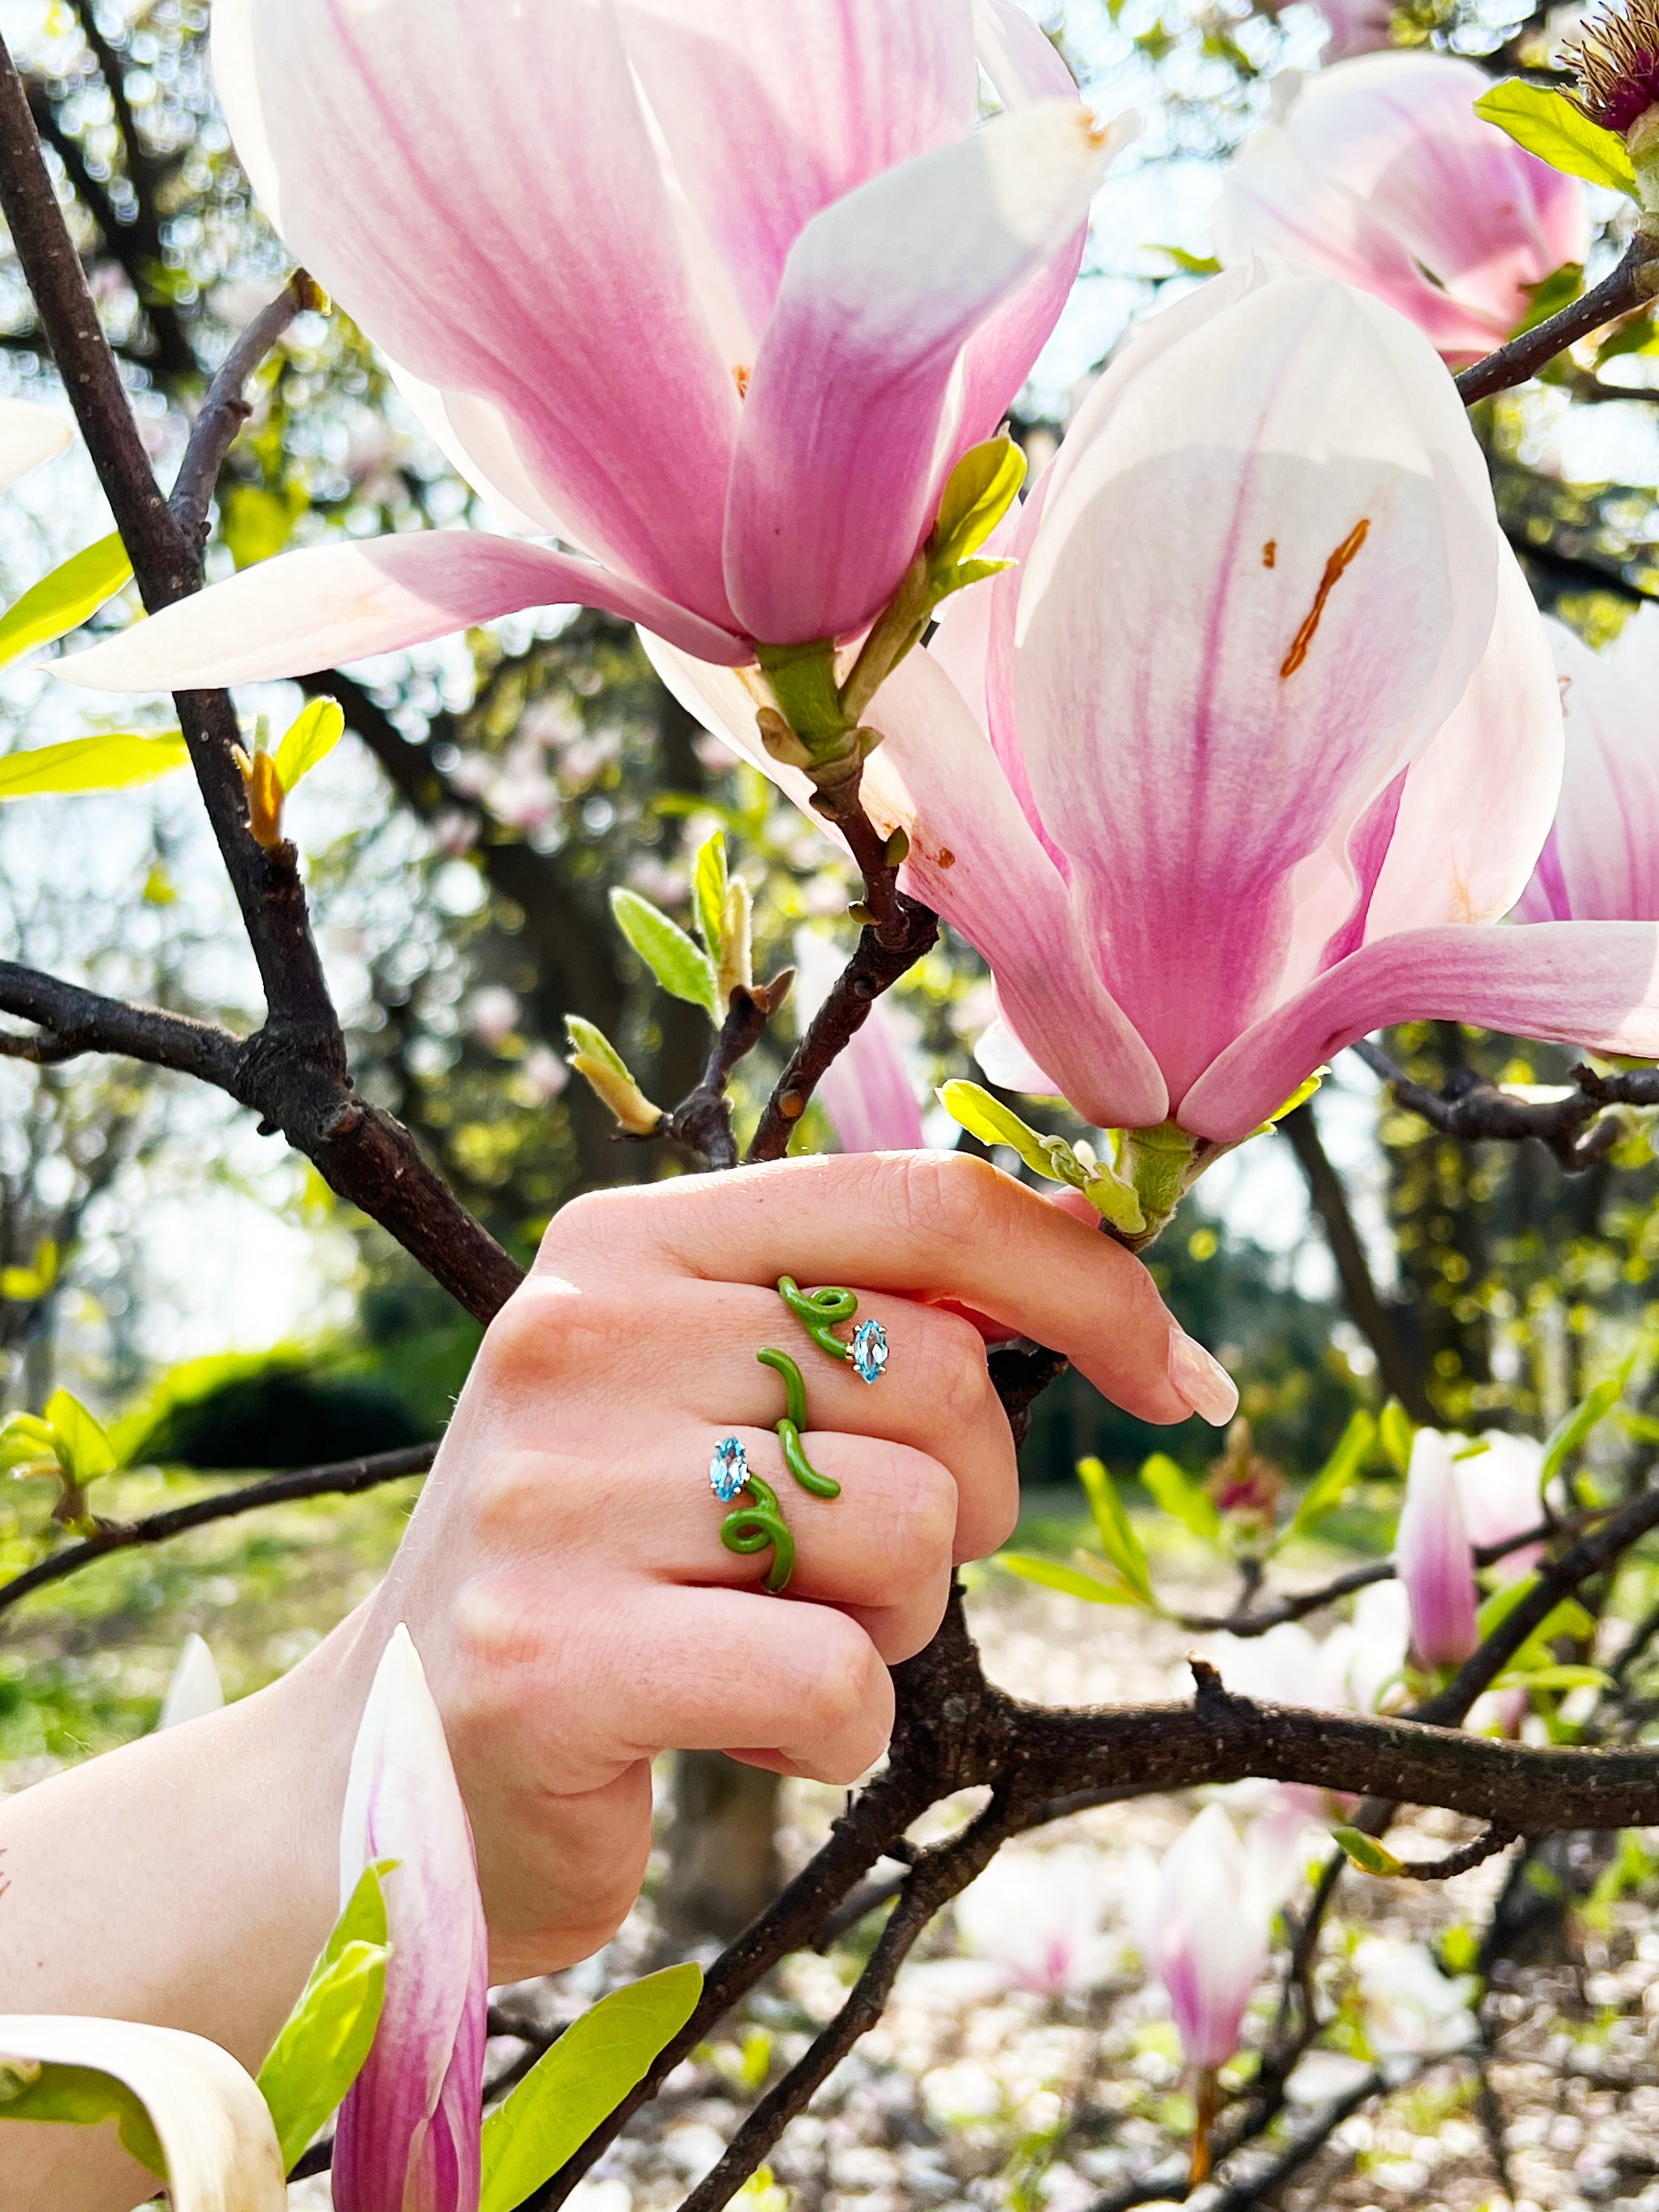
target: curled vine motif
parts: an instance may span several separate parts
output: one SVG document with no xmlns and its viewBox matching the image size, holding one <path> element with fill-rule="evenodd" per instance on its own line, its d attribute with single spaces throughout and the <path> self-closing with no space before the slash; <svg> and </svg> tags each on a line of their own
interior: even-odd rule
<svg viewBox="0 0 1659 2212">
<path fill-rule="evenodd" d="M 721 1523 L 721 1540 L 728 1551 L 747 1557 L 771 1546 L 775 1555 L 765 1582 L 768 1589 L 781 1593 L 792 1577 L 795 1542 L 782 1516 L 776 1492 L 750 1470 L 744 1486 L 754 1503 L 738 1506 Z M 757 1352 L 757 1362 L 779 1374 L 786 1389 L 786 1413 L 775 1426 L 787 1469 L 800 1486 L 814 1496 L 830 1500 L 841 1495 L 840 1483 L 814 1469 L 805 1454 L 800 1434 L 807 1422 L 805 1385 L 799 1366 L 790 1355 L 773 1346 Z M 850 1348 L 829 1333 L 830 1323 L 851 1320 L 857 1309 L 856 1295 L 844 1289 L 832 1288 L 803 1294 L 787 1276 L 780 1279 L 779 1291 L 816 1341 L 843 1362 L 853 1358 Z"/>
</svg>

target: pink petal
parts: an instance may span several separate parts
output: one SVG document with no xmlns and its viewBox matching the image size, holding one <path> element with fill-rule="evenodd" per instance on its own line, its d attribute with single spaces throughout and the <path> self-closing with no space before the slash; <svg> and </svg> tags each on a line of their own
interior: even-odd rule
<svg viewBox="0 0 1659 2212">
<path fill-rule="evenodd" d="M 526 607 L 581 603 L 653 625 L 710 659 L 730 663 L 750 657 L 747 646 L 586 561 L 483 532 L 461 530 L 417 533 L 321 546 L 274 558 L 137 624 L 106 642 L 52 665 L 53 673 L 73 684 L 117 692 L 204 689 L 290 676 L 413 646 Z"/>
<path fill-rule="evenodd" d="M 1411 1607 L 1412 1648 L 1419 1662 L 1426 1667 L 1455 1666 L 1470 1655 L 1480 1641 L 1474 1556 L 1464 1522 L 1449 1438 L 1432 1429 L 1421 1429 L 1414 1437 L 1405 1501 L 1397 1528 L 1395 1563 Z"/>
<path fill-rule="evenodd" d="M 1490 79 L 1473 64 L 1443 56 L 1378 53 L 1326 70 L 1306 80 L 1284 120 L 1250 139 L 1225 182 L 1216 230 L 1224 262 L 1235 262 L 1256 247 L 1285 252 L 1363 287 L 1410 316 L 1444 353 L 1481 353 L 1509 334 L 1527 309 L 1527 286 L 1586 253 L 1589 232 L 1582 185 L 1538 161 L 1472 111 Z"/>
<path fill-rule="evenodd" d="M 1356 821 L 1364 807 L 1438 726 L 1464 691 L 1492 630 L 1500 538 L 1482 461 L 1444 369 L 1417 333 L 1372 302 L 1329 280 L 1258 269 L 1219 280 L 1157 320 L 1094 389 L 1062 447 L 1019 582 L 1015 661 L 1019 742 L 1038 814 L 1070 861 L 1085 936 L 1100 975 L 1180 1096 L 1276 993 L 1294 927 L 1293 871 Z"/>
<path fill-rule="evenodd" d="M 1516 902 L 1550 826 L 1561 787 L 1563 750 L 1561 698 L 1544 625 L 1517 564 L 1506 545 L 1501 553 L 1498 607 L 1489 647 L 1462 700 L 1406 776 L 1393 836 L 1369 908 L 1364 941 L 1433 922 L 1482 922 L 1498 920 Z M 1653 778 L 1653 802 L 1659 805 L 1659 779 Z"/>
<path fill-rule="evenodd" d="M 749 635 L 772 643 L 854 632 L 890 596 L 932 522 L 945 475 L 958 453 L 992 430 L 1011 391 L 971 419 L 963 410 L 957 360 L 975 331 L 1070 242 L 1121 135 L 1098 131 L 1076 100 L 1030 106 L 872 180 L 812 219 L 793 245 L 745 400 L 726 521 L 726 576 L 732 603 Z"/>
<path fill-rule="evenodd" d="M 1436 927 L 1401 932 L 1366 945 L 1254 1026 L 1207 1068 L 1179 1103 L 1182 1126 L 1218 1141 L 1236 1141 L 1260 1124 L 1316 1068 L 1361 1036 L 1409 1018 L 1458 1020 L 1521 1036 L 1647 1058 L 1659 1057 L 1659 923 L 1568 922 L 1523 927 Z"/>
<path fill-rule="evenodd" d="M 439 1717 L 408 1631 L 399 1626 L 380 1660 L 354 1749 L 342 1820 L 340 1860 L 343 1902 L 370 1862 L 394 1857 L 399 1864 L 383 1879 L 392 1951 L 380 2021 L 370 2056 L 341 2109 L 332 2166 L 337 2212 L 476 2212 L 487 1980 L 487 1942 L 471 1834 Z"/>
<path fill-rule="evenodd" d="M 785 9 L 767 0 L 622 0 L 621 16 L 629 52 L 690 204 L 730 276 L 753 331 L 765 331 L 792 244 L 811 217 L 884 171 L 960 137 L 973 128 L 978 100 L 969 0 L 795 0 Z"/>
<path fill-rule="evenodd" d="M 286 244 L 378 343 L 423 383 L 490 403 L 510 424 L 524 465 L 587 551 L 716 623 L 727 620 L 719 556 L 726 483 L 740 407 L 732 368 L 715 347 L 683 254 L 665 182 L 611 0 L 498 0 L 483 32 L 475 7 L 452 0 L 221 0 L 212 19 L 215 75 L 240 156 Z"/>
<path fill-rule="evenodd" d="M 1000 1012 L 973 1047 L 975 1059 L 991 1082 L 1000 1087 L 1036 1097 L 1060 1097 L 1060 1086 L 1031 1056 Z"/>
<path fill-rule="evenodd" d="M 1041 100 L 1074 95 L 1075 82 L 1058 48 L 1017 0 L 973 0 L 975 44 L 978 58 L 1005 108 L 1013 109 Z"/>
<path fill-rule="evenodd" d="M 1627 623 L 1611 653 L 1596 654 L 1559 622 L 1547 624 L 1565 717 L 1566 764 L 1558 810 L 1547 848 L 1516 910 L 1522 920 L 1659 920 L 1659 744 L 1656 744 L 1652 701 L 1659 654 L 1659 614 L 1645 607 Z"/>
</svg>

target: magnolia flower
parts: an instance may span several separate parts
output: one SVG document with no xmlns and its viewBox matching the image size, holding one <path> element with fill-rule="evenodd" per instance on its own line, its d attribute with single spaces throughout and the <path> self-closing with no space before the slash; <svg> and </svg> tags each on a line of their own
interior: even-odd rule
<svg viewBox="0 0 1659 2212">
<path fill-rule="evenodd" d="M 1479 1548 L 1501 1544 L 1538 1526 L 1542 1516 L 1541 1474 L 1544 1446 L 1537 1440 L 1490 1429 L 1472 1443 L 1457 1435 L 1449 1436 L 1460 1505 L 1469 1544 Z M 1534 1566 L 1544 1553 L 1542 1541 L 1504 1553 L 1492 1570 L 1499 1581 L 1513 1580 Z"/>
<path fill-rule="evenodd" d="M 966 1949 L 1000 1969 L 1006 1984 L 1052 1997 L 1093 1987 L 1114 1969 L 1118 1948 L 1102 1937 L 1103 1892 L 1100 1854 L 1086 1845 L 1072 1845 L 1048 1850 L 1005 1849 L 957 1899 L 953 1910 L 957 1933 Z"/>
<path fill-rule="evenodd" d="M 193 1632 L 187 1637 L 165 1693 L 156 1727 L 159 1731 L 221 1710 L 224 1704 L 223 1688 L 210 1650 L 200 1635 Z"/>
<path fill-rule="evenodd" d="M 67 418 L 38 404 L 11 398 L 0 398 L 0 489 L 5 489 L 64 449 L 73 441 L 74 426 Z"/>
<path fill-rule="evenodd" d="M 1322 1645 L 1322 1674 L 1341 1683 L 1344 1703 L 1361 1713 L 1375 1711 L 1390 1686 L 1398 1681 L 1409 1652 L 1410 1614 L 1408 1596 L 1398 1580 L 1369 1585 L 1357 1598 L 1352 1621 L 1338 1624 Z"/>
<path fill-rule="evenodd" d="M 110 2019 L 55 2015 L 0 2015 L 0 2069 L 26 2085 L 40 2067 L 87 2069 L 124 2083 L 143 2107 L 166 2161 L 167 2202 L 173 2212 L 284 2212 L 288 2195 L 278 2142 L 268 2107 L 255 2083 L 228 2053 L 202 2038 L 169 2028 Z M 8 2101 L 0 2095 L 0 2138 L 3 2136 Z"/>
<path fill-rule="evenodd" d="M 1608 651 L 1595 653 L 1564 624 L 1552 619 L 1546 623 L 1560 684 L 1565 728 L 1565 764 L 1559 803 L 1534 872 L 1515 911 L 1517 918 L 1529 922 L 1659 918 L 1659 726 L 1653 704 L 1659 679 L 1659 610 L 1645 607 L 1627 621 Z"/>
<path fill-rule="evenodd" d="M 1479 1644 L 1474 1556 L 1462 1512 L 1452 1437 L 1423 1428 L 1414 1436 L 1404 1503 L 1398 1522 L 1395 1553 L 1395 1570 L 1409 1599 L 1413 1655 L 1426 1668 L 1460 1664 Z"/>
<path fill-rule="evenodd" d="M 846 1152 L 915 1150 L 925 1144 L 922 1124 L 908 1060 L 890 1011 L 878 1000 L 848 1045 L 819 1080 L 816 1095 L 822 1101 L 840 1147 Z M 802 930 L 795 939 L 796 980 L 793 994 L 803 1034 L 842 970 L 842 959 L 823 939 Z"/>
<path fill-rule="evenodd" d="M 1352 1961 L 1358 1981 L 1367 2039 L 1377 2057 L 1440 2055 L 1466 2046 L 1479 2032 L 1468 2006 L 1479 1985 L 1472 1976 L 1447 1979 L 1423 1945 L 1370 1936 L 1357 1945 Z"/>
<path fill-rule="evenodd" d="M 1659 927 L 1643 922 L 1487 928 L 1516 902 L 1550 826 L 1561 773 L 1559 698 L 1537 615 L 1498 526 L 1484 462 L 1449 380 L 1426 342 L 1391 310 L 1335 282 L 1262 263 L 1212 282 L 1152 321 L 1095 386 L 1012 532 L 1018 565 L 967 593 L 930 648 L 901 661 L 868 713 L 886 739 L 865 767 L 865 803 L 881 829 L 909 836 L 902 886 L 934 907 L 988 960 L 1004 1018 L 978 1048 L 987 1071 L 1008 1087 L 1066 1097 L 1087 1121 L 1173 1141 L 1232 1145 L 1261 1127 L 1336 1050 L 1373 1029 L 1410 1018 L 1445 1018 L 1621 1052 L 1659 1052 Z M 685 703 L 805 805 L 806 778 L 770 760 L 742 684 L 655 641 L 648 649 Z"/>
<path fill-rule="evenodd" d="M 1218 255 L 1225 266 L 1246 261 L 1258 249 L 1279 252 L 1360 287 L 1410 318 L 1442 353 L 1455 359 L 1485 355 L 1510 336 L 1529 309 L 1529 287 L 1587 253 L 1589 231 L 1583 184 L 1538 160 L 1473 111 L 1491 79 L 1472 61 L 1406 52 L 1353 58 L 1305 78 L 1283 115 L 1249 139 L 1226 175 L 1215 218 Z"/>
<path fill-rule="evenodd" d="M 1148 1973 L 1164 1985 L 1188 2063 L 1206 2072 L 1221 2068 L 1237 2048 L 1244 2012 L 1266 1964 L 1273 1907 L 1260 1876 L 1223 1808 L 1213 1803 L 1198 1815 L 1158 1863 L 1141 1850 L 1131 1861 L 1128 1877 L 1131 1923 Z"/>
<path fill-rule="evenodd" d="M 348 1900 L 366 1865 L 390 1858 L 398 1863 L 384 1883 L 391 1953 L 380 2024 L 369 2057 L 340 2109 L 332 2169 L 336 2212 L 476 2212 L 480 2190 L 480 2139 L 488 1981 L 487 1939 L 471 1833 L 439 1717 L 412 1641 L 400 1625 L 380 1662 L 354 1748 L 342 1819 L 340 1863 L 342 1901 Z"/>
<path fill-rule="evenodd" d="M 218 90 L 243 165 L 286 244 L 393 360 L 399 386 L 459 470 L 515 528 L 562 538 L 592 559 L 466 530 L 314 548 L 270 562 L 76 660 L 73 679 L 118 690 L 246 681 L 395 649 L 524 607 L 574 600 L 638 619 L 714 662 L 745 663 L 754 648 L 856 632 L 889 601 L 930 528 L 954 461 L 994 431 L 1053 325 L 1079 267 L 1090 194 L 1136 123 L 1097 125 L 1051 46 L 1013 0 L 499 0 L 482 21 L 462 0 L 216 0 L 212 45 Z M 976 129 L 982 68 L 1004 111 Z"/>
</svg>

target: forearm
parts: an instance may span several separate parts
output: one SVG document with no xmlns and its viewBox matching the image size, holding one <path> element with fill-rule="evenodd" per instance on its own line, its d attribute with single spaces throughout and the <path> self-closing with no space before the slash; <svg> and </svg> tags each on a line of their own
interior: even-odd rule
<svg viewBox="0 0 1659 2212">
<path fill-rule="evenodd" d="M 337 1905 L 337 1820 L 358 1705 L 355 1633 L 348 1622 L 280 1683 L 219 1713 L 124 1747 L 0 1804 L 0 2013 L 52 2012 L 110 2015 L 184 2028 L 215 2040 L 256 2071 L 325 1939 Z M 112 2132 L 0 2124 L 4 2212 L 125 2212 L 155 2185 L 114 2148 Z"/>
</svg>

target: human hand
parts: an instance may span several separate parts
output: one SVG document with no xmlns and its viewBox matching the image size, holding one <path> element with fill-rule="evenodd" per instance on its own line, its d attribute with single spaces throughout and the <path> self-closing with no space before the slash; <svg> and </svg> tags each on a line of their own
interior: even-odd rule
<svg viewBox="0 0 1659 2212">
<path fill-rule="evenodd" d="M 529 1279 L 490 1327 L 397 1561 L 352 1628 L 359 1668 L 371 1669 L 397 1621 L 406 1621 L 424 1660 L 474 1825 L 496 1979 L 547 1971 L 587 1954 L 613 1933 L 638 1892 L 650 1838 L 650 1759 L 662 1748 L 716 1748 L 779 1771 L 850 1784 L 883 1752 L 894 1712 L 888 1667 L 921 1649 L 941 1620 L 953 1565 L 995 1549 L 1012 1530 L 1018 1504 L 1014 1445 L 988 1372 L 984 1338 L 957 1305 L 1060 1350 L 1110 1398 L 1147 1420 L 1228 1419 L 1237 1399 L 1222 1370 L 1177 1329 L 1138 1260 L 979 1159 L 922 1154 L 821 1158 L 583 1197 L 556 1217 Z M 706 1473 L 714 1443 L 730 1432 L 783 1498 L 798 1547 L 795 1576 L 781 1600 L 762 1588 L 766 1562 L 727 1552 Z M 844 1283 L 888 1331 L 892 1364 L 873 1389 L 811 1344 L 773 1286 L 785 1271 L 805 1285 Z M 772 1428 L 783 1409 L 782 1382 L 755 1358 L 770 1344 L 795 1357 L 807 1383 L 810 1459 L 843 1486 L 837 1500 L 815 1499 L 786 1477 Z"/>
</svg>

